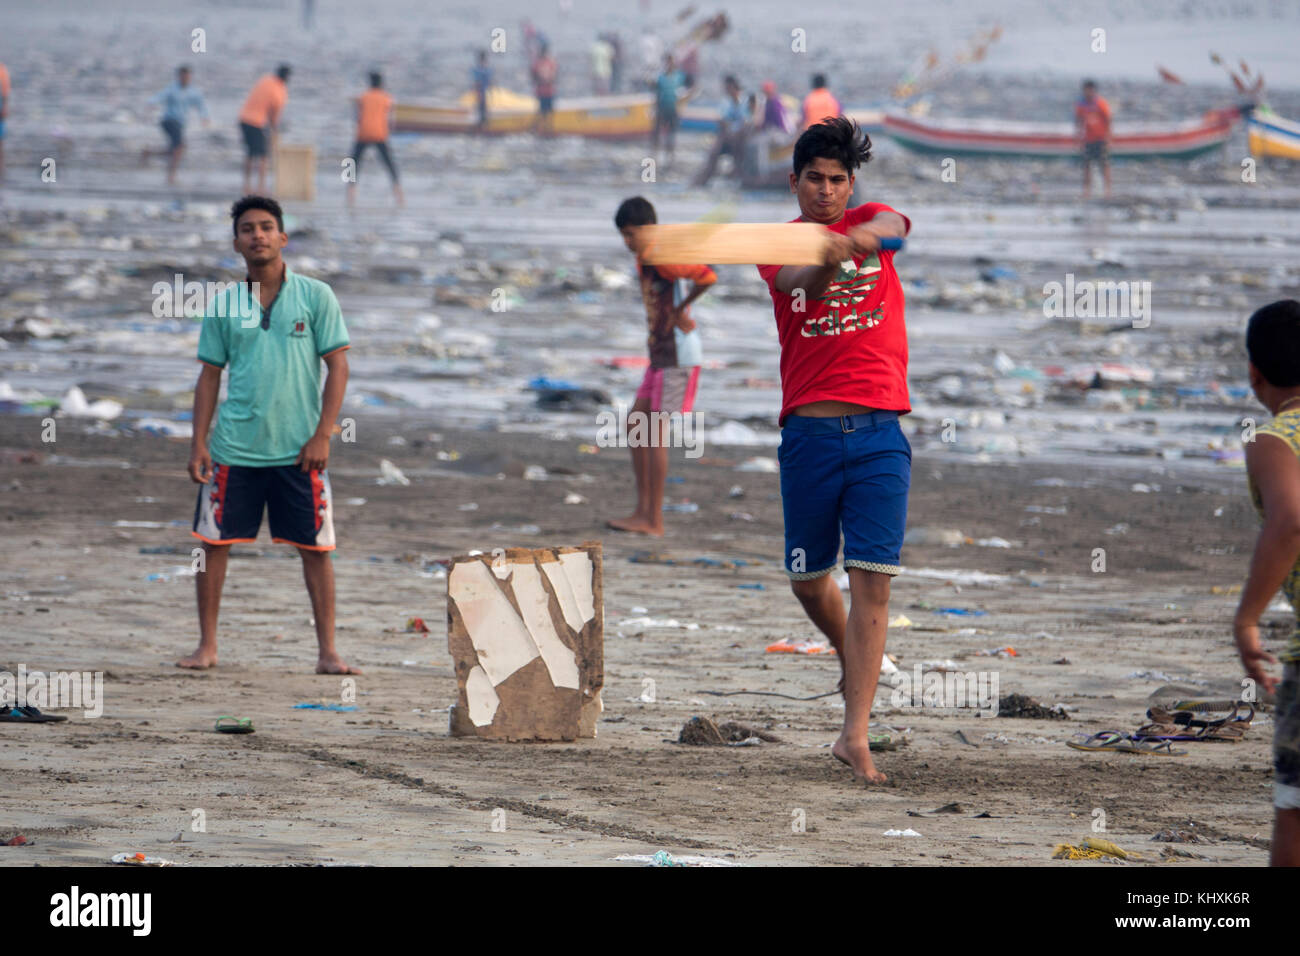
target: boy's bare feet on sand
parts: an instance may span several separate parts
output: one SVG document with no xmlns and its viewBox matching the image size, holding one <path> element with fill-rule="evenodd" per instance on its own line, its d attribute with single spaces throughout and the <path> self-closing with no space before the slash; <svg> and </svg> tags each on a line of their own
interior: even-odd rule
<svg viewBox="0 0 1300 956">
<path fill-rule="evenodd" d="M 217 662 L 217 655 L 215 651 L 206 651 L 201 648 L 190 655 L 176 662 L 176 666 L 188 669 L 207 669 L 215 666 Z"/>
<path fill-rule="evenodd" d="M 626 518 L 608 520 L 607 524 L 610 528 L 626 532 L 645 534 L 651 536 L 663 536 L 663 525 L 654 525 L 649 520 L 637 515 L 633 515 Z"/>
<path fill-rule="evenodd" d="M 865 741 L 860 744 L 849 744 L 842 735 L 832 746 L 831 751 L 835 758 L 853 769 L 855 779 L 862 779 L 869 784 L 883 784 L 888 781 L 886 775 L 876 770 L 870 754 L 869 743 Z"/>
<path fill-rule="evenodd" d="M 346 664 L 338 655 L 336 654 L 326 657 L 319 657 L 315 673 L 322 674 L 345 674 L 359 675 L 363 673 L 360 669 Z"/>
</svg>

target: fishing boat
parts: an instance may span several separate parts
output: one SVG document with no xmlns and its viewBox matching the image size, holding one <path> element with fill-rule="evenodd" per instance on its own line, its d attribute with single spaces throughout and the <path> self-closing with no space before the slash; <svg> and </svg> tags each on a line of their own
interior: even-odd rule
<svg viewBox="0 0 1300 956">
<path fill-rule="evenodd" d="M 1300 160 L 1300 123 L 1283 119 L 1272 111 L 1262 107 L 1256 109 L 1247 117 L 1246 124 L 1250 153 L 1255 158 L 1276 157 Z"/>
<path fill-rule="evenodd" d="M 609 139 L 649 137 L 654 119 L 653 96 L 646 93 L 578 98 L 559 98 L 555 101 L 551 124 L 555 135 L 572 135 Z M 477 96 L 470 91 L 455 101 L 419 103 L 399 103 L 394 106 L 394 132 L 427 133 L 473 133 L 478 131 Z M 489 91 L 486 134 L 527 133 L 537 121 L 538 107 L 537 98 L 494 87 Z"/>
<path fill-rule="evenodd" d="M 949 156 L 980 156 L 1010 158 L 1079 158 L 1081 150 L 1073 125 L 1068 123 L 1041 123 L 1006 120 L 940 120 L 887 113 L 883 119 L 886 135 L 912 151 Z M 1200 118 L 1179 123 L 1120 123 L 1115 126 L 1110 147 L 1110 157 L 1117 159 L 1189 159 L 1223 147 L 1240 115 L 1237 109 L 1209 110 Z"/>
</svg>

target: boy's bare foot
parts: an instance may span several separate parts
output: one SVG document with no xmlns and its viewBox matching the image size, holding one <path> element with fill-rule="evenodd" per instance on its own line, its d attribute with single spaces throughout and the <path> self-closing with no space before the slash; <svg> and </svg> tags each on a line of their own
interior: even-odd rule
<svg viewBox="0 0 1300 956">
<path fill-rule="evenodd" d="M 842 734 L 832 746 L 831 752 L 836 759 L 852 768 L 855 779 L 862 779 L 869 784 L 877 785 L 886 783 L 888 778 L 882 773 L 875 769 L 870 753 L 869 742 L 864 740 L 861 744 L 848 743 Z"/>
<path fill-rule="evenodd" d="M 176 666 L 188 669 L 208 669 L 217 665 L 217 655 L 215 651 L 206 651 L 201 648 L 190 655 L 176 662 Z"/>
<path fill-rule="evenodd" d="M 316 674 L 345 674 L 359 675 L 363 672 L 358 668 L 346 664 L 338 655 L 334 654 L 327 657 L 323 656 L 318 659 Z"/>
<path fill-rule="evenodd" d="M 626 532 L 644 534 L 657 537 L 663 535 L 663 525 L 653 525 L 648 520 L 636 515 L 625 518 L 608 520 L 607 524 L 610 528 Z"/>
</svg>

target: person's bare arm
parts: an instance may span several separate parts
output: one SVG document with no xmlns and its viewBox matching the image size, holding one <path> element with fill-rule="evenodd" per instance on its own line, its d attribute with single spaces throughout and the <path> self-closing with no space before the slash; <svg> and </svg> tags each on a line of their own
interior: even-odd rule
<svg viewBox="0 0 1300 956">
<path fill-rule="evenodd" d="M 209 480 L 212 462 L 208 451 L 207 440 L 219 395 L 222 369 L 201 362 L 201 370 L 195 389 L 192 416 L 193 431 L 188 469 L 192 482 L 203 484 Z"/>
<path fill-rule="evenodd" d="M 1260 435 L 1256 441 L 1247 444 L 1246 455 L 1248 470 L 1258 489 L 1263 503 L 1264 523 L 1257 541 L 1249 572 L 1234 620 L 1234 636 L 1241 659 L 1249 677 L 1270 691 L 1278 680 L 1264 671 L 1264 662 L 1275 663 L 1276 659 L 1261 648 L 1258 621 L 1289 575 L 1300 552 L 1300 460 L 1285 442 L 1270 435 Z"/>
<path fill-rule="evenodd" d="M 775 287 L 784 294 L 795 296 L 801 289 L 805 300 L 816 299 L 825 293 L 837 273 L 840 263 L 852 256 L 853 242 L 845 235 L 830 232 L 822 265 L 784 266 L 777 273 Z"/>
<path fill-rule="evenodd" d="M 906 219 L 898 213 L 890 212 L 881 212 L 868 221 L 848 231 L 847 236 L 853 244 L 854 255 L 867 255 L 880 249 L 880 240 L 890 238 L 905 238 L 909 232 Z"/>
<path fill-rule="evenodd" d="M 340 413 L 349 374 L 349 367 L 345 349 L 341 348 L 324 357 L 327 373 L 322 394 L 322 408 L 320 420 L 315 433 L 302 448 L 296 462 L 303 471 L 327 469 L 329 454 L 329 444 L 337 418 Z"/>
<path fill-rule="evenodd" d="M 716 274 L 712 278 L 705 280 L 693 280 L 693 286 L 691 291 L 673 311 L 675 326 L 685 332 L 691 332 L 696 326 L 696 322 L 685 314 L 690 305 L 695 301 L 712 285 L 716 283 L 717 279 Z"/>
</svg>

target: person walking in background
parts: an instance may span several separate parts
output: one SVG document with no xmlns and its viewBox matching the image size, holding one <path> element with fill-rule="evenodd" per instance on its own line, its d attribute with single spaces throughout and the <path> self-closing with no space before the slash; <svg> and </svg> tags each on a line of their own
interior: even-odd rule
<svg viewBox="0 0 1300 956">
<path fill-rule="evenodd" d="M 669 53 L 663 57 L 663 70 L 654 82 L 655 98 L 655 117 L 652 132 L 652 148 L 657 151 L 660 145 L 661 137 L 666 139 L 668 158 L 672 159 L 675 148 L 675 135 L 680 122 L 678 111 L 678 99 L 685 86 L 685 75 L 676 68 L 673 55 Z"/>
<path fill-rule="evenodd" d="M 548 44 L 542 43 L 538 56 L 533 62 L 530 70 L 538 103 L 538 111 L 533 130 L 547 136 L 551 135 L 554 130 L 553 112 L 558 72 L 558 66 L 555 59 L 550 54 Z"/>
<path fill-rule="evenodd" d="M 252 191 L 250 185 L 254 161 L 258 164 L 258 193 L 264 193 L 269 153 L 288 100 L 287 84 L 291 71 L 290 66 L 281 64 L 275 74 L 264 74 L 252 88 L 239 114 L 239 121 L 245 145 L 246 155 L 244 166 L 243 190 L 246 195 Z"/>
<path fill-rule="evenodd" d="M 621 91 L 624 66 L 624 53 L 621 41 L 617 32 L 608 32 L 604 36 L 611 49 L 611 61 L 610 92 L 616 94 Z"/>
<path fill-rule="evenodd" d="M 168 139 L 167 147 L 160 150 L 143 149 L 142 161 L 146 162 L 154 155 L 166 155 L 168 159 L 167 183 L 172 185 L 176 184 L 176 174 L 181 157 L 184 151 L 184 131 L 189 110 L 195 110 L 202 117 L 205 126 L 210 126 L 210 115 L 203 97 L 199 91 L 190 85 L 191 73 L 189 66 L 180 66 L 176 72 L 176 79 L 168 88 L 152 97 L 150 103 L 163 106 L 160 125 Z"/>
<path fill-rule="evenodd" d="M 593 94 L 598 95 L 608 95 L 611 91 L 613 49 L 604 35 L 598 35 L 590 48 L 592 83 Z"/>
<path fill-rule="evenodd" d="M 839 117 L 842 112 L 841 105 L 828 89 L 826 77 L 819 73 L 812 78 L 812 90 L 805 96 L 802 106 L 802 129 L 806 130 L 825 119 Z"/>
<path fill-rule="evenodd" d="M 488 64 L 488 54 L 486 50 L 480 50 L 477 56 L 477 61 L 471 72 L 471 79 L 476 98 L 477 110 L 477 120 L 476 131 L 482 133 L 486 131 L 488 118 L 488 92 L 492 83 L 492 71 Z"/>
<path fill-rule="evenodd" d="M 1082 96 L 1075 106 L 1075 128 L 1081 146 L 1083 166 L 1083 197 L 1088 200 L 1091 190 L 1091 163 L 1095 161 L 1100 165 L 1103 176 L 1106 199 L 1111 197 L 1111 175 L 1109 155 L 1109 146 L 1111 138 L 1111 110 L 1106 100 L 1099 95 L 1094 81 L 1086 80 L 1082 87 Z"/>
<path fill-rule="evenodd" d="M 382 75 L 372 71 L 369 75 L 370 88 L 356 100 L 357 128 L 355 143 L 352 154 L 354 178 L 348 185 L 347 198 L 349 207 L 354 206 L 361 161 L 366 147 L 373 145 L 389 171 L 395 200 L 398 206 L 403 205 L 404 199 L 399 180 L 388 142 L 394 100 L 383 88 Z"/>
<path fill-rule="evenodd" d="M 0 180 L 3 180 L 4 168 L 4 151 L 5 123 L 10 102 L 11 86 L 8 70 L 4 64 L 0 62 Z"/>
<path fill-rule="evenodd" d="M 726 98 L 720 118 L 718 135 L 704 166 L 694 182 L 695 186 L 706 186 L 715 173 L 718 162 L 723 155 L 731 155 L 735 168 L 739 169 L 749 128 L 751 111 L 742 99 L 742 91 L 736 76 L 728 75 L 723 82 Z"/>
<path fill-rule="evenodd" d="M 763 102 L 763 108 L 760 128 L 763 132 L 784 135 L 788 135 L 793 132 L 789 116 L 779 94 L 775 82 L 767 81 L 762 84 Z"/>
</svg>

